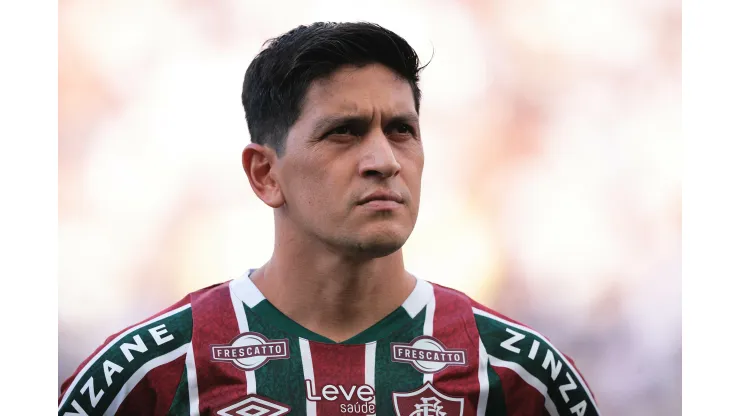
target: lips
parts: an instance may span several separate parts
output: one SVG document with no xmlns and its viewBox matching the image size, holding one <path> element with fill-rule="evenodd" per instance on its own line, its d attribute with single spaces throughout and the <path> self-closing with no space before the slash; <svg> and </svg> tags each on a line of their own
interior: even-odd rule
<svg viewBox="0 0 740 416">
<path fill-rule="evenodd" d="M 391 201 L 399 203 L 403 203 L 403 199 L 400 194 L 390 191 L 376 191 L 362 198 L 358 203 L 360 205 L 373 201 Z"/>
</svg>

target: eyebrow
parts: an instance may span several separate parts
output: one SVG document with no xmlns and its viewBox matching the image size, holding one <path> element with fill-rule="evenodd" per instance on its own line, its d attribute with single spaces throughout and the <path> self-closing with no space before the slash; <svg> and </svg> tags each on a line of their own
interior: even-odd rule
<svg viewBox="0 0 740 416">
<path fill-rule="evenodd" d="M 371 117 L 362 115 L 331 115 L 320 119 L 315 124 L 313 130 L 314 135 L 322 134 L 327 129 L 347 124 L 370 124 L 371 120 Z M 404 112 L 393 116 L 388 120 L 387 125 L 400 123 L 404 123 L 412 125 L 418 125 L 419 121 L 419 116 L 414 112 Z"/>
<path fill-rule="evenodd" d="M 390 120 L 388 124 L 391 124 L 401 122 L 409 124 L 417 124 L 418 126 L 419 121 L 419 117 L 417 113 L 413 112 L 405 112 L 400 114 L 393 116 Z"/>
</svg>

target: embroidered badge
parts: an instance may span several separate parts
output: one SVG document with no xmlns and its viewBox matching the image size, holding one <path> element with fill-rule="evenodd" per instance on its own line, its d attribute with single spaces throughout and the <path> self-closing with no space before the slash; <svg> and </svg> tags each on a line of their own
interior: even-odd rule
<svg viewBox="0 0 740 416">
<path fill-rule="evenodd" d="M 239 335 L 228 344 L 223 344 L 211 345 L 211 357 L 212 361 L 218 361 L 229 362 L 238 368 L 244 370 L 255 370 L 261 367 L 271 360 L 276 359 L 287 359 L 290 355 L 287 339 L 268 340 L 264 335 L 254 332 L 247 332 Z"/>
<path fill-rule="evenodd" d="M 441 341 L 429 336 L 420 336 L 408 343 L 391 343 L 392 352 L 391 361 L 409 363 L 421 372 L 429 374 L 438 372 L 449 366 L 467 365 L 466 352 L 464 349 L 447 349 Z"/>
</svg>

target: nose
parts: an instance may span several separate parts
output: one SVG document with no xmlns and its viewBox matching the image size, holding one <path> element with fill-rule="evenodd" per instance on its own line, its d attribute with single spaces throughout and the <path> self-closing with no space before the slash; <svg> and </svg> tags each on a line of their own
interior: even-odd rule
<svg viewBox="0 0 740 416">
<path fill-rule="evenodd" d="M 368 177 L 374 176 L 382 178 L 388 178 L 396 175 L 401 171 L 401 166 L 396 158 L 393 147 L 384 133 L 372 131 L 367 135 L 363 141 L 363 154 L 359 167 L 361 176 Z"/>
</svg>

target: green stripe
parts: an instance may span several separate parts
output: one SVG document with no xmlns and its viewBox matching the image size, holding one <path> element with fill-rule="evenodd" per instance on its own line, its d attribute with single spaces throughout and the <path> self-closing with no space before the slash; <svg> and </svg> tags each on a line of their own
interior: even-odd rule
<svg viewBox="0 0 740 416">
<path fill-rule="evenodd" d="M 424 310 L 418 314 L 409 327 L 402 331 L 397 332 L 377 344 L 375 369 L 376 415 L 394 415 L 393 392 L 407 392 L 415 390 L 423 385 L 423 374 L 407 363 L 392 362 L 391 357 L 391 343 L 396 342 L 408 343 L 418 336 L 423 335 L 423 327 L 426 314 Z"/>
<path fill-rule="evenodd" d="M 502 384 L 499 376 L 489 364 L 487 368 L 489 388 L 486 411 L 486 416 L 507 416 L 505 398 Z"/>
<path fill-rule="evenodd" d="M 100 415 L 106 410 L 129 378 L 142 366 L 149 361 L 172 351 L 191 341 L 192 333 L 192 317 L 190 307 L 175 314 L 148 324 L 128 334 L 113 345 L 91 365 L 79 379 L 73 390 L 59 411 L 59 415 L 63 415 L 67 412 L 74 414 L 78 412 L 72 407 L 72 400 L 76 401 L 89 416 Z M 135 337 L 140 338 L 146 348 L 145 352 L 131 351 L 132 361 L 128 361 L 121 349 L 122 344 L 136 344 Z M 158 346 L 150 329 L 162 326 L 166 329 L 167 334 L 161 334 L 161 338 L 174 337 Z M 91 403 L 90 390 L 82 391 L 86 384 L 92 378 L 92 393 L 96 396 L 103 390 L 103 394 L 94 408 Z M 120 366 L 122 371 L 110 373 L 111 385 L 107 384 L 104 368 L 106 362 L 110 366 Z"/>
<path fill-rule="evenodd" d="M 389 335 L 407 325 L 412 321 L 405 308 L 400 307 L 378 322 L 360 333 L 345 341 L 341 344 L 364 344 L 378 340 L 382 340 L 385 335 Z"/>
<path fill-rule="evenodd" d="M 298 337 L 284 332 L 263 320 L 261 316 L 257 315 L 245 305 L 244 306 L 250 332 L 257 332 L 270 339 L 288 339 L 288 344 L 290 355 L 288 359 L 272 360 L 255 371 L 255 376 L 257 388 L 256 393 L 260 395 L 290 406 L 292 414 L 305 414 L 306 408 L 305 388 L 302 364 Z"/>
<path fill-rule="evenodd" d="M 476 322 L 483 342 L 488 354 L 502 360 L 517 363 L 546 386 L 548 394 L 560 414 L 598 415 L 596 407 L 591 401 L 584 387 L 578 380 L 576 374 L 569 368 L 567 360 L 555 350 L 549 347 L 546 341 L 541 337 L 535 334 L 487 317 L 475 314 Z M 513 334 L 506 330 L 508 329 L 525 337 L 516 343 L 510 347 L 521 349 L 518 353 L 501 346 L 512 338 Z M 560 363 L 560 371 L 553 380 L 552 376 L 552 368 L 549 362 L 547 368 L 543 368 L 545 360 L 548 355 L 553 359 L 554 364 Z M 576 388 L 566 391 L 568 398 L 567 404 L 559 388 L 571 384 L 571 379 Z M 530 359 L 529 355 L 535 340 L 539 342 L 539 347 L 534 358 Z"/>
<path fill-rule="evenodd" d="M 289 318 L 265 299 L 261 301 L 250 310 L 253 315 L 261 317 L 272 326 L 285 331 L 285 335 L 281 336 L 284 338 L 289 334 L 295 335 L 297 337 L 301 337 L 308 340 L 329 343 L 334 343 L 334 341 L 313 332 L 307 329 Z M 251 323 L 250 324 L 250 330 L 253 330 Z"/>
<path fill-rule="evenodd" d="M 185 416 L 189 415 L 189 397 L 188 388 L 187 371 L 184 367 L 182 375 L 169 410 L 166 416 Z"/>
</svg>

